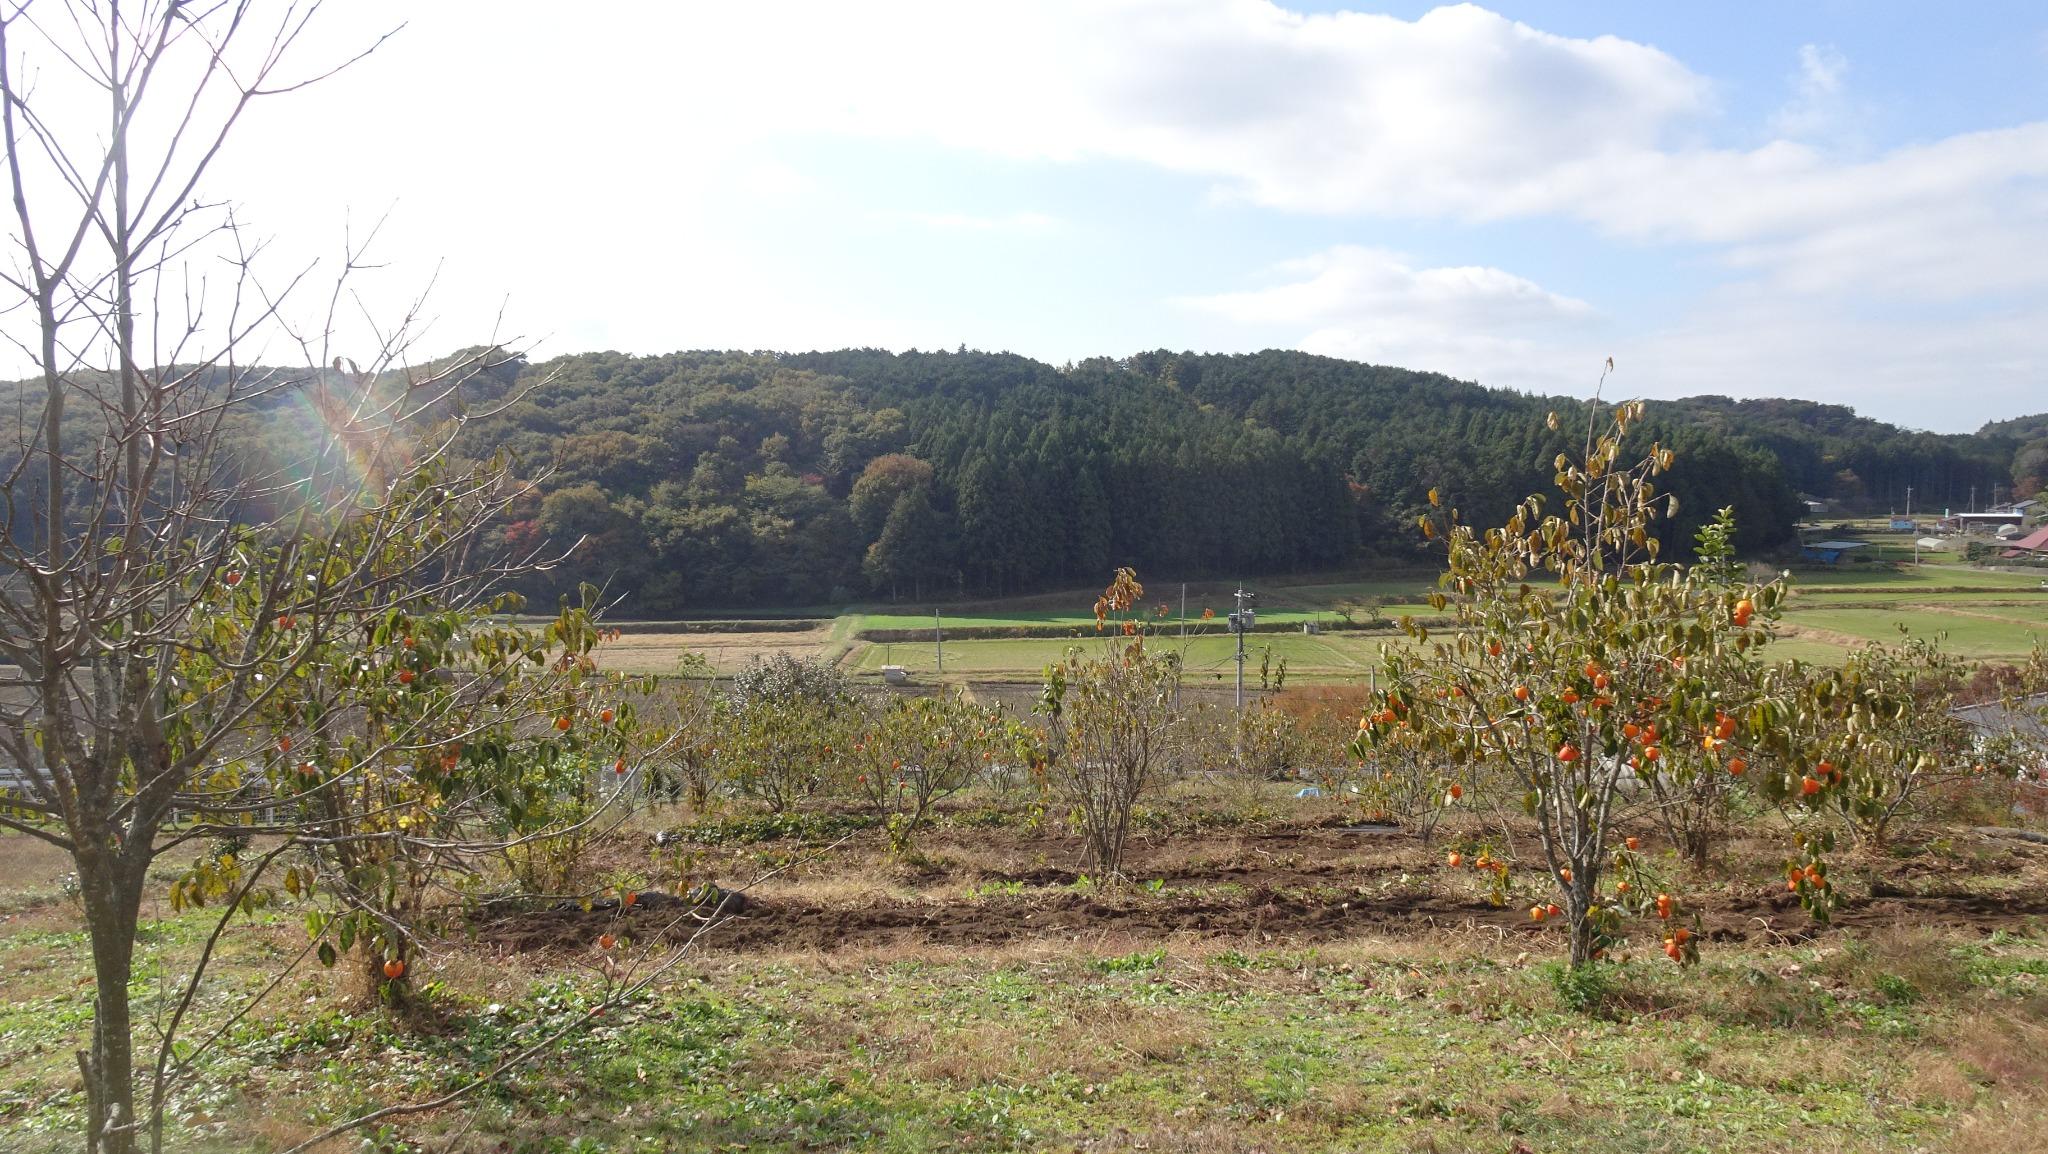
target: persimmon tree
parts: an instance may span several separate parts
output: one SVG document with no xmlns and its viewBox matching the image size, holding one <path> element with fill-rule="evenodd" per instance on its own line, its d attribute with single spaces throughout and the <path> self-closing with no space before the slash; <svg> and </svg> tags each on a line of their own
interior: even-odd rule
<svg viewBox="0 0 2048 1154">
<path fill-rule="evenodd" d="M 1911 813 L 1932 789 L 1993 775 L 2010 777 L 2014 771 L 2010 748 L 1999 742 L 1980 747 L 1976 733 L 1953 713 L 1958 692 L 1968 682 L 1969 667 L 1943 649 L 1938 639 L 1905 637 L 1892 644 L 1875 643 L 1853 650 L 1840 668 L 1808 671 L 1810 692 L 1818 706 L 1808 725 L 1811 745 L 1822 753 L 1809 773 L 1795 779 L 1786 773 L 1764 783 L 1767 796 L 1782 804 L 1801 800 L 1827 786 L 1828 804 L 1860 843 L 1882 847 L 1901 817 Z"/>
<path fill-rule="evenodd" d="M 1354 751 L 1363 758 L 1388 745 L 1414 742 L 1456 773 L 1462 767 L 1506 778 L 1535 824 L 1547 890 L 1569 930 L 1571 964 L 1583 965 L 1601 956 L 1622 934 L 1624 913 L 1639 910 L 1643 895 L 1617 901 L 1601 883 L 1615 855 L 1615 814 L 1662 774 L 1680 790 L 1694 774 L 1734 772 L 1745 733 L 1759 736 L 1786 707 L 1727 671 L 1767 637 L 1762 625 L 1777 613 L 1785 592 L 1779 583 L 1733 580 L 1718 566 L 1684 565 L 1660 559 L 1656 520 L 1676 510 L 1656 482 L 1675 463 L 1671 449 L 1654 443 L 1631 460 L 1624 456 L 1629 432 L 1643 417 L 1642 401 L 1615 406 L 1603 427 L 1595 407 L 1580 457 L 1559 454 L 1555 471 L 1562 502 L 1553 514 L 1533 495 L 1500 527 L 1479 532 L 1430 494 L 1435 511 L 1420 518 L 1421 531 L 1446 547 L 1447 569 L 1431 604 L 1454 618 L 1454 627 L 1435 633 L 1404 619 L 1414 645 L 1386 650 L 1384 703 L 1364 716 Z M 1676 959 L 1695 957 L 1696 936 L 1673 929 L 1664 941 Z M 1669 923 L 1681 912 L 1667 902 L 1659 911 Z M 1700 756 L 1675 754 L 1689 742 Z"/>
<path fill-rule="evenodd" d="M 842 764 L 841 773 L 851 774 L 851 792 L 881 820 L 891 854 L 906 856 L 914 852 L 914 840 L 937 803 L 978 782 L 1000 758 L 1004 765 L 1028 753 L 1030 743 L 1022 728 L 995 709 L 981 707 L 955 692 L 941 696 L 893 698 L 865 719 Z"/>
<path fill-rule="evenodd" d="M 319 4 L 132 2 L 0 6 L 0 137 L 4 137 L 8 258 L 0 272 L 0 336 L 35 366 L 15 442 L 0 448 L 0 661 L 20 667 L 22 683 L 0 705 L 0 752 L 26 779 L 0 814 L 0 826 L 46 841 L 72 857 L 95 978 L 90 1039 L 82 1052 L 85 1148 L 115 1154 L 164 1143 L 164 1103 L 194 1055 L 180 1036 L 206 965 L 233 912 L 264 900 L 266 886 L 342 893 L 338 853 L 343 845 L 410 844 L 447 862 L 446 822 L 485 819 L 485 735 L 522 718 L 525 678 L 512 672 L 536 647 L 489 620 L 506 582 L 544 558 L 493 554 L 487 532 L 521 490 L 508 460 L 455 461 L 452 448 L 465 422 L 511 402 L 498 376 L 514 356 L 496 344 L 423 366 L 414 355 L 415 316 L 356 326 L 342 312 L 365 269 L 363 247 L 350 241 L 315 301 L 307 268 L 268 275 L 261 245 L 206 181 L 246 111 L 345 66 L 345 55 L 300 72 L 286 65 L 313 25 Z M 150 1055 L 139 1053 L 131 992 L 138 929 L 153 870 L 219 838 L 243 849 L 202 855 L 178 882 L 177 899 L 218 899 L 224 914 L 174 993 Z M 374 775 L 391 796 L 351 795 L 348 821 L 329 805 Z M 414 629 L 410 658 L 393 649 L 394 627 Z"/>
<path fill-rule="evenodd" d="M 1696 868 L 1705 868 L 1724 836 L 1735 795 L 1745 787 L 1750 761 L 1736 741 L 1742 722 L 1724 704 L 1758 699 L 1769 676 L 1762 639 L 1752 634 L 1750 645 L 1721 647 L 1693 660 L 1702 674 L 1717 685 L 1724 705 L 1717 705 L 1712 719 L 1699 719 L 1696 731 L 1678 734 L 1662 743 L 1659 771 L 1647 776 L 1653 818 L 1683 859 Z M 1692 575 L 1707 589 L 1740 590 L 1740 581 L 1733 545 L 1735 528 L 1733 508 L 1724 508 L 1698 531 Z M 1752 617 L 1753 629 L 1768 634 L 1775 624 L 1775 613 Z"/>
<path fill-rule="evenodd" d="M 650 795 L 681 796 L 696 814 L 702 814 L 709 804 L 713 788 L 717 785 L 717 762 L 720 740 L 718 699 L 708 686 L 680 679 L 661 694 L 662 720 L 649 725 L 649 747 L 657 751 L 647 784 Z"/>
<path fill-rule="evenodd" d="M 1239 768 L 1254 775 L 1274 780 L 1289 779 L 1302 766 L 1307 745 L 1296 717 L 1262 700 L 1235 717 L 1236 732 L 1234 746 L 1238 752 Z M 1330 790 L 1333 796 L 1338 783 L 1332 782 Z"/>
<path fill-rule="evenodd" d="M 1116 628 L 1098 655 L 1074 646 L 1062 661 L 1048 666 L 1037 710 L 1046 721 L 1049 756 L 1045 770 L 1054 789 L 1067 804 L 1086 845 L 1086 867 L 1111 878 L 1121 876 L 1125 844 L 1134 808 L 1142 795 L 1168 766 L 1176 748 L 1174 738 L 1183 718 L 1179 698 L 1182 665 L 1179 654 L 1148 646 L 1143 613 L 1131 613 L 1144 594 L 1133 570 L 1121 567 L 1094 607 L 1099 628 Z"/>
<path fill-rule="evenodd" d="M 276 849 L 255 861 L 285 867 L 276 885 L 302 904 L 319 960 L 330 967 L 353 955 L 368 989 L 395 1009 L 411 1005 L 419 955 L 491 861 L 509 860 L 514 878 L 548 887 L 600 813 L 596 766 L 625 768 L 625 705 L 612 703 L 622 682 L 599 673 L 590 655 L 600 636 L 587 609 L 567 608 L 545 629 L 516 624 L 506 615 L 522 607 L 516 593 L 450 604 L 419 597 L 407 582 L 372 582 L 360 600 L 313 614 L 277 613 L 270 627 L 297 642 L 258 674 L 274 688 L 183 802 L 194 822 L 166 839 L 165 848 L 200 837 L 275 838 Z M 237 854 L 202 853 L 168 891 L 173 911 L 227 897 L 246 905 L 271 896 Z M 203 601 L 194 622 L 220 644 L 248 635 L 267 609 L 255 596 L 271 558 L 253 554 L 240 582 Z M 210 683 L 224 675 L 208 649 L 193 648 L 179 665 L 176 681 L 199 723 L 206 725 Z M 417 576 L 406 549 L 389 541 L 367 565 Z"/>
<path fill-rule="evenodd" d="M 1370 759 L 1362 763 L 1360 795 L 1373 812 L 1392 818 L 1421 837 L 1425 849 L 1431 845 L 1442 818 L 1472 796 L 1472 787 L 1462 776 L 1446 775 L 1444 762 L 1415 729 L 1396 726 L 1377 736 L 1369 751 Z"/>
<path fill-rule="evenodd" d="M 857 715 L 854 700 L 842 674 L 823 663 L 780 655 L 754 662 L 734 676 L 720 703 L 717 762 L 719 775 L 740 794 L 763 803 L 776 813 L 787 811 L 834 777 L 853 740 Z"/>
</svg>

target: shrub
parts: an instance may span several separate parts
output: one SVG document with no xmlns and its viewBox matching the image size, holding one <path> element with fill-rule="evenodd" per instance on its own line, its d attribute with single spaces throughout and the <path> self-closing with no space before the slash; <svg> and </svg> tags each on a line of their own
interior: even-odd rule
<svg viewBox="0 0 2048 1154">
<path fill-rule="evenodd" d="M 1782 742 L 1782 717 L 1811 714 L 1796 682 L 1762 684 L 1743 673 L 1785 594 L 1781 584 L 1750 585 L 1714 558 L 1690 567 L 1660 561 L 1659 520 L 1673 505 L 1655 486 L 1674 461 L 1673 451 L 1653 443 L 1633 465 L 1623 461 L 1623 445 L 1644 407 L 1636 400 L 1616 407 L 1605 432 L 1589 426 L 1584 458 L 1556 457 L 1562 509 L 1547 516 L 1538 497 L 1527 498 L 1502 527 L 1480 533 L 1447 510 L 1421 518 L 1423 534 L 1446 542 L 1449 566 L 1433 605 L 1454 612 L 1460 631 L 1434 640 L 1425 627 L 1403 620 L 1416 645 L 1386 654 L 1386 703 L 1362 717 L 1355 752 L 1362 758 L 1411 742 L 1452 764 L 1511 778 L 1536 826 L 1544 871 L 1560 895 L 1574 967 L 1594 961 L 1618 937 L 1627 903 L 1609 901 L 1600 883 L 1611 855 L 1612 818 L 1629 785 L 1665 776 L 1681 787 L 1698 774 L 1738 774 L 1741 742 L 1778 741 L 1793 765 L 1812 751 Z M 1696 958 L 1697 927 L 1665 931 L 1666 953 L 1683 962 Z M 1825 909 L 1825 886 L 1798 886 L 1802 898 Z M 1837 785 L 1829 781 L 1805 794 L 1810 806 Z"/>
<path fill-rule="evenodd" d="M 1024 728 L 1005 718 L 999 710 L 981 708 L 961 696 L 893 698 L 876 713 L 868 716 L 841 764 L 842 772 L 852 774 L 853 793 L 872 809 L 887 832 L 890 852 L 901 855 L 911 851 L 913 838 L 926 821 L 933 804 L 974 784 L 1000 759 L 1006 762 L 1027 755 L 1032 743 Z"/>
<path fill-rule="evenodd" d="M 1089 658 L 1080 647 L 1072 648 L 1063 662 L 1049 666 L 1037 711 L 1046 717 L 1050 750 L 1048 774 L 1055 788 L 1070 805 L 1088 851 L 1085 867 L 1112 876 L 1120 875 L 1125 841 L 1137 801 L 1169 761 L 1182 716 L 1178 702 L 1182 668 L 1178 654 L 1147 647 L 1141 621 L 1119 620 L 1123 639 L 1110 643 L 1099 657 Z M 1098 621 L 1126 613 L 1143 594 L 1132 570 L 1122 568 L 1097 604 Z"/>
</svg>

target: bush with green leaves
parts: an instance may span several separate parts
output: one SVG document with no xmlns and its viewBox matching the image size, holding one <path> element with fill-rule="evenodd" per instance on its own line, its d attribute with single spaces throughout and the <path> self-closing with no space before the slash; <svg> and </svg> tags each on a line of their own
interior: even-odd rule
<svg viewBox="0 0 2048 1154">
<path fill-rule="evenodd" d="M 841 766 L 854 796 L 874 812 L 886 831 L 891 854 L 912 854 L 913 839 L 926 822 L 934 805 L 984 779 L 995 767 L 1030 758 L 1034 744 L 1030 731 L 994 708 L 982 707 L 958 692 L 935 696 L 895 697 L 867 715 Z"/>
<path fill-rule="evenodd" d="M 836 778 L 858 732 L 858 708 L 844 675 L 828 664 L 779 653 L 768 659 L 757 659 L 733 677 L 716 710 L 716 775 L 739 795 L 764 803 L 773 812 L 784 812 Z"/>
</svg>

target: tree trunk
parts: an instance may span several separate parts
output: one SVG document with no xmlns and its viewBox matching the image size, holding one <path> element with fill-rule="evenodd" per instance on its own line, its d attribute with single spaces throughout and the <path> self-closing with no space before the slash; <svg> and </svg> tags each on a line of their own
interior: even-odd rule
<svg viewBox="0 0 2048 1154">
<path fill-rule="evenodd" d="M 88 1097 L 86 1148 L 89 1154 L 131 1154 L 136 1148 L 132 1024 L 129 988 L 141 893 L 141 868 L 130 871 L 120 855 L 78 854 L 81 892 L 84 900 L 95 971 L 96 991 L 90 1050 L 79 1055 Z"/>
<path fill-rule="evenodd" d="M 1568 920 L 1570 957 L 1569 965 L 1576 970 L 1594 961 L 1596 929 L 1588 916 L 1592 903 L 1592 895 L 1596 892 L 1598 861 L 1573 866 L 1572 881 L 1565 886 L 1565 915 Z"/>
<path fill-rule="evenodd" d="M 1696 870 L 1704 871 L 1709 867 L 1714 837 L 1704 828 L 1695 828 L 1687 831 L 1680 843 L 1681 852 L 1686 861 Z"/>
</svg>

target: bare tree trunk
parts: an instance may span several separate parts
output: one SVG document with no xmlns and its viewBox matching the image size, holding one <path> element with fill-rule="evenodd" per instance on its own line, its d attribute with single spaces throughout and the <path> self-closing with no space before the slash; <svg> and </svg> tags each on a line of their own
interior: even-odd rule
<svg viewBox="0 0 2048 1154">
<path fill-rule="evenodd" d="M 88 1101 L 87 1151 L 109 1154 L 130 1154 L 136 1147 L 133 1036 L 129 988 L 140 903 L 142 873 L 121 850 L 98 849 L 77 854 L 80 886 L 92 948 L 96 993 L 89 1051 L 79 1055 Z"/>
</svg>

